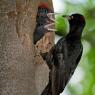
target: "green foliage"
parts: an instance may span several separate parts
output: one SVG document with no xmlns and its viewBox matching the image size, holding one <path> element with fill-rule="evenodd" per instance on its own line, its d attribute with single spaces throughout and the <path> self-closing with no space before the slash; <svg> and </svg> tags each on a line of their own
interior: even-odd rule
<svg viewBox="0 0 95 95">
<path fill-rule="evenodd" d="M 57 34 L 61 36 L 67 35 L 66 34 L 66 32 L 69 31 L 69 26 L 68 21 L 61 16 L 57 16 L 56 19 L 56 29 L 59 31 L 56 31 L 56 35 Z"/>
</svg>

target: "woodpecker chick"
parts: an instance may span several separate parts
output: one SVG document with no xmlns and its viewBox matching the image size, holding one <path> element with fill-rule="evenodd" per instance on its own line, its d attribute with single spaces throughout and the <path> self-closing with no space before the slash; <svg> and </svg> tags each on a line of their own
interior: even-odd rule
<svg viewBox="0 0 95 95">
<path fill-rule="evenodd" d="M 51 50 L 53 50 L 52 53 L 50 53 L 51 51 L 44 56 L 44 57 L 42 56 L 46 61 L 50 69 L 49 79 L 49 83 L 48 84 L 44 90 L 41 95 L 60 95 L 60 92 L 61 94 L 69 81 L 71 77 L 74 73 L 75 69 L 76 69 L 82 55 L 83 49 L 83 47 L 81 41 L 81 37 L 86 21 L 85 23 L 85 19 L 83 15 L 79 14 L 73 14 L 70 16 L 62 16 L 68 19 L 69 25 L 69 30 L 70 28 L 68 35 L 67 33 L 66 37 L 62 37 L 57 43 L 54 47 L 55 48 Z M 49 58 L 49 56 L 52 56 L 52 58 Z"/>
<path fill-rule="evenodd" d="M 52 20 L 50 20 L 48 16 L 47 15 L 47 14 L 52 12 L 51 8 L 50 10 L 47 4 L 46 3 L 42 3 L 38 6 L 38 10 L 36 18 L 36 23 L 37 21 L 36 25 L 35 30 L 33 34 L 33 40 L 34 42 L 33 43 L 35 44 L 44 36 L 46 32 L 51 32 L 53 31 L 49 31 L 46 26 L 46 29 L 45 26 L 46 25 L 52 22 Z"/>
</svg>

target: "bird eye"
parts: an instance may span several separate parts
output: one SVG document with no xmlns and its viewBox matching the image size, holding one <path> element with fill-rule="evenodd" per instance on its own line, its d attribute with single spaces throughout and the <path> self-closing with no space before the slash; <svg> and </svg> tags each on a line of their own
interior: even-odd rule
<svg viewBox="0 0 95 95">
<path fill-rule="evenodd" d="M 75 17 L 71 16 L 71 20 L 72 19 Z"/>
</svg>

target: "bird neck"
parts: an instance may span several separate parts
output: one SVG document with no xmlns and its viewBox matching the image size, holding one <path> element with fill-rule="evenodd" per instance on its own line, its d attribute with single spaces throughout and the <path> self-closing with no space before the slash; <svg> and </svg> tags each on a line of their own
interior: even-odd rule
<svg viewBox="0 0 95 95">
<path fill-rule="evenodd" d="M 71 26 L 70 29 L 69 36 L 73 37 L 75 39 L 79 39 L 80 41 L 82 33 L 83 29 L 83 27 L 75 26 Z"/>
</svg>

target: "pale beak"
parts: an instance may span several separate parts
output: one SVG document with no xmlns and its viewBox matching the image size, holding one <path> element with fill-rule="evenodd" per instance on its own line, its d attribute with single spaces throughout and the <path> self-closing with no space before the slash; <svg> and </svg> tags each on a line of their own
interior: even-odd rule
<svg viewBox="0 0 95 95">
<path fill-rule="evenodd" d="M 49 31 L 53 31 L 53 32 L 57 31 L 55 28 L 55 13 L 48 13 L 47 16 L 51 21 L 49 21 L 49 23 L 44 26 L 45 29 Z"/>
<path fill-rule="evenodd" d="M 47 16 L 48 18 L 55 22 L 55 15 L 59 15 L 63 16 L 63 13 L 48 13 Z M 65 15 L 64 14 L 64 16 L 65 16 Z"/>
<path fill-rule="evenodd" d="M 50 22 L 50 23 L 45 25 L 44 28 L 49 31 L 56 31 L 58 30 L 51 28 L 55 26 L 55 15 L 61 15 L 63 17 L 68 19 L 68 20 L 72 19 L 71 16 L 67 15 L 63 15 L 62 13 L 48 13 L 47 16 L 52 22 Z"/>
<path fill-rule="evenodd" d="M 73 18 L 71 16 L 67 15 L 63 15 L 61 16 L 67 19 L 67 20 L 71 20 Z"/>
</svg>

